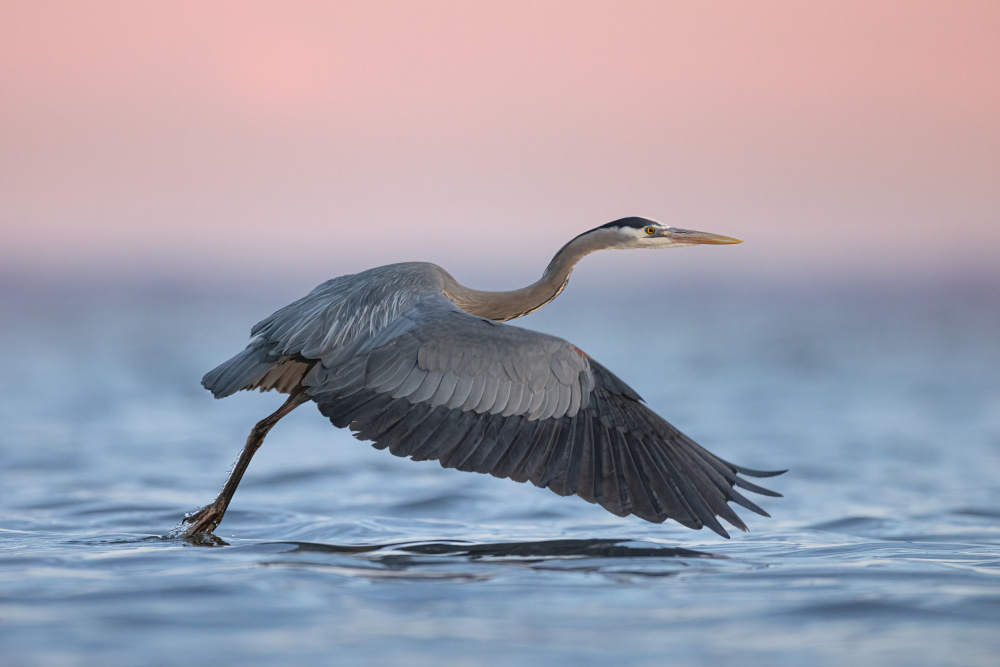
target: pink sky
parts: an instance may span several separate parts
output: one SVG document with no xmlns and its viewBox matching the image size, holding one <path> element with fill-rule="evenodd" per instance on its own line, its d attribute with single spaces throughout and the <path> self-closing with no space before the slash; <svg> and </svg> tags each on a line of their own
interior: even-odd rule
<svg viewBox="0 0 1000 667">
<path fill-rule="evenodd" d="M 561 244 L 578 232 L 624 215 L 643 214 L 680 226 L 738 236 L 748 243 L 727 248 L 674 251 L 684 270 L 770 276 L 944 275 L 998 270 L 1000 231 L 1000 1 L 668 2 L 54 2 L 15 0 L 0 4 L 0 271 L 39 270 L 61 273 L 222 276 L 266 274 L 324 278 L 391 261 L 426 258 L 462 273 L 505 264 L 519 277 L 533 277 Z"/>
</svg>

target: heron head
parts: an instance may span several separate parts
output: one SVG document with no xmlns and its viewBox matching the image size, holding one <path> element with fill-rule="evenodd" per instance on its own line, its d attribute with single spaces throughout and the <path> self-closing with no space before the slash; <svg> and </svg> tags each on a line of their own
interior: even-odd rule
<svg viewBox="0 0 1000 667">
<path fill-rule="evenodd" d="M 681 247 L 702 244 L 720 245 L 741 243 L 741 240 L 711 233 L 669 227 L 655 220 L 641 217 L 627 217 L 603 225 L 597 229 L 611 230 L 616 236 L 616 247 L 625 249 L 632 248 L 647 248 L 651 249 Z"/>
</svg>

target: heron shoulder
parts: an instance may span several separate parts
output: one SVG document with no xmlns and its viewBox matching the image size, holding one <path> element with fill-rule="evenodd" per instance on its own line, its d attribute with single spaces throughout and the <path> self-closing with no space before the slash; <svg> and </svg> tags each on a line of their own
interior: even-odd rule
<svg viewBox="0 0 1000 667">
<path fill-rule="evenodd" d="M 335 297 L 340 294 L 386 293 L 390 292 L 411 291 L 422 293 L 430 293 L 441 290 L 448 275 L 440 266 L 427 262 L 402 262 L 375 267 L 352 274 L 347 274 L 325 281 L 313 289 L 306 298 L 321 295 Z"/>
<path fill-rule="evenodd" d="M 332 279 L 321 284 L 304 297 L 280 309 L 254 326 L 250 333 L 268 349 L 270 356 L 298 354 L 307 359 L 325 358 L 358 339 L 373 336 L 413 304 L 428 296 L 441 293 L 444 282 L 442 269 L 430 263 L 411 262 L 381 266 Z"/>
</svg>

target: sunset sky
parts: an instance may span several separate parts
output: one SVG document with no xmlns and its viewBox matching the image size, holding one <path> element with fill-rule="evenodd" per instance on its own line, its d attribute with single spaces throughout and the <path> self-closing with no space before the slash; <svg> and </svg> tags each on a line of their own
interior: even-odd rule
<svg viewBox="0 0 1000 667">
<path fill-rule="evenodd" d="M 60 2 L 5 0 L 0 9 L 0 274 L 219 278 L 280 276 L 316 280 L 408 258 L 437 261 L 461 277 L 482 276 L 508 286 L 539 273 L 555 249 L 576 233 L 624 215 L 642 214 L 679 226 L 741 237 L 742 246 L 678 250 L 669 261 L 696 275 L 772 276 L 780 279 L 1000 275 L 1000 2 L 929 1 L 593 2 Z M 635 262 L 659 267 L 661 257 L 596 261 L 594 271 Z"/>
</svg>

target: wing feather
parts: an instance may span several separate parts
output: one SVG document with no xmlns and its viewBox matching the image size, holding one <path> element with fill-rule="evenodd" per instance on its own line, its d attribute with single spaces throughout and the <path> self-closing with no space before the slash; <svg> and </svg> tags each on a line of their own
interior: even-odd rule
<svg viewBox="0 0 1000 667">
<path fill-rule="evenodd" d="M 568 420 L 562 423 L 557 436 L 554 440 L 545 458 L 540 461 L 531 480 L 535 485 L 544 488 L 549 488 L 560 495 L 568 495 L 573 492 L 566 490 L 567 459 L 575 436 L 576 420 Z"/>
<path fill-rule="evenodd" d="M 463 410 L 473 410 L 481 401 L 489 378 L 481 374 L 477 374 L 472 377 L 472 384 L 468 396 L 459 408 Z"/>
<path fill-rule="evenodd" d="M 495 397 L 492 403 L 486 411 L 492 414 L 501 414 L 506 410 L 510 397 L 513 384 L 505 374 L 497 379 L 497 389 Z"/>
<path fill-rule="evenodd" d="M 400 354 L 398 361 L 395 366 L 387 369 L 378 376 L 370 381 L 366 382 L 366 385 L 380 392 L 390 393 L 396 391 L 404 382 L 416 366 L 416 359 L 411 356 Z"/>
<path fill-rule="evenodd" d="M 580 423 L 575 446 L 578 450 L 571 460 L 572 470 L 568 476 L 574 479 L 574 492 L 589 502 L 596 502 L 594 485 L 595 475 L 595 444 L 593 426 L 593 419 L 582 419 Z"/>
<path fill-rule="evenodd" d="M 455 372 L 448 371 L 443 373 L 440 383 L 434 393 L 427 401 L 434 407 L 448 403 L 453 396 L 458 383 L 459 377 Z"/>
<path fill-rule="evenodd" d="M 422 383 L 428 372 L 418 367 L 420 365 L 414 365 L 403 381 L 392 393 L 393 398 L 407 397 L 414 393 Z"/>
<path fill-rule="evenodd" d="M 473 412 L 476 416 L 476 420 L 479 426 L 476 431 L 476 437 L 468 439 L 460 443 L 452 451 L 447 463 L 442 460 L 441 465 L 447 468 L 457 468 L 462 471 L 464 465 L 480 446 L 491 443 L 495 432 L 491 430 L 495 428 L 492 420 L 485 419 L 478 413 Z"/>
<path fill-rule="evenodd" d="M 547 453 L 553 440 L 558 433 L 560 422 L 556 420 L 534 421 L 538 425 L 532 435 L 531 441 L 523 457 L 514 468 L 509 478 L 519 482 L 527 482 L 532 475 L 539 462 Z"/>
<path fill-rule="evenodd" d="M 436 370 L 427 372 L 418 388 L 406 396 L 411 403 L 427 402 L 433 406 L 435 404 L 431 400 L 441 383 L 444 374 L 441 371 Z"/>
<path fill-rule="evenodd" d="M 626 516 L 629 512 L 627 499 L 622 490 L 622 476 L 619 471 L 613 438 L 614 431 L 603 424 L 597 423 L 594 427 L 599 429 L 599 435 L 601 462 L 601 477 L 596 486 L 596 493 L 600 504 L 611 512 L 619 516 Z"/>
<path fill-rule="evenodd" d="M 440 458 L 440 462 L 443 467 L 458 468 L 480 445 L 486 435 L 487 422 L 474 412 L 465 412 L 461 414 L 469 415 L 473 421 L 473 425 L 465 438 L 451 448 Z"/>
<path fill-rule="evenodd" d="M 469 398 L 473 385 L 474 377 L 466 374 L 459 374 L 452 371 L 456 378 L 456 382 L 452 394 L 444 404 L 448 408 L 452 409 L 457 408 L 462 405 Z"/>
<path fill-rule="evenodd" d="M 473 409 L 476 413 L 490 412 L 493 408 L 501 382 L 497 376 L 488 374 L 485 379 L 484 390 L 479 402 Z"/>
<path fill-rule="evenodd" d="M 487 473 L 493 473 L 517 442 L 524 437 L 527 432 L 533 430 L 535 422 L 529 421 L 522 416 L 518 416 L 502 420 L 503 427 L 497 439 L 497 445 L 488 450 L 484 447 L 481 455 L 477 452 L 475 457 L 474 468 L 476 472 Z"/>
<path fill-rule="evenodd" d="M 515 479 L 514 472 L 528 454 L 536 432 L 540 424 L 537 420 L 522 419 L 519 431 L 510 448 L 506 450 L 490 471 L 492 475 L 501 478 L 508 478 Z"/>
<path fill-rule="evenodd" d="M 481 436 L 481 424 L 475 413 L 461 412 L 452 410 L 448 411 L 449 419 L 443 422 L 435 432 L 411 454 L 411 459 L 416 461 L 429 460 L 442 460 L 454 449 L 470 438 L 470 435 L 478 428 Z"/>
</svg>

